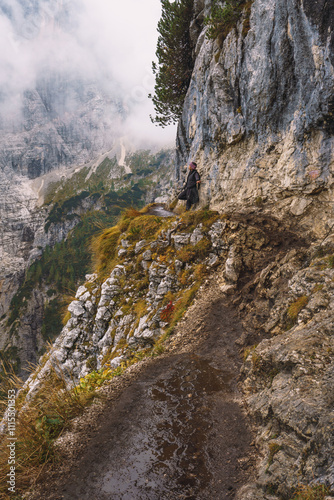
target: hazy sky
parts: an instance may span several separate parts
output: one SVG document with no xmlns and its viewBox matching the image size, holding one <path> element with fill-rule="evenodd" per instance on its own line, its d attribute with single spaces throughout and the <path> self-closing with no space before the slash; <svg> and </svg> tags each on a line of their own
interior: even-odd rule
<svg viewBox="0 0 334 500">
<path fill-rule="evenodd" d="M 175 127 L 163 129 L 150 123 L 149 114 L 155 113 L 147 94 L 153 91 L 154 81 L 151 68 L 155 53 L 158 34 L 156 28 L 161 12 L 161 0 L 0 0 L 0 7 L 4 8 L 7 15 L 11 11 L 11 20 L 5 15 L 0 15 L 0 87 L 7 95 L 6 102 L 9 110 L 18 102 L 17 96 L 27 87 L 34 87 L 37 75 L 44 71 L 45 66 L 75 73 L 86 79 L 97 79 L 107 92 L 120 92 L 124 104 L 131 112 L 131 118 L 128 124 L 137 134 L 158 138 L 163 141 L 172 141 L 175 137 Z"/>
<path fill-rule="evenodd" d="M 167 137 L 171 140 L 175 138 L 175 126 L 167 129 L 162 129 L 151 124 L 148 115 L 154 113 L 151 102 L 147 97 L 148 92 L 153 92 L 154 80 L 152 73 L 152 61 L 155 57 L 156 44 L 158 35 L 156 27 L 161 13 L 161 5 L 160 0 L 84 0 L 85 6 L 85 11 L 83 15 L 83 40 L 93 25 L 93 31 L 89 34 L 91 46 L 97 59 L 101 58 L 101 65 L 105 64 L 115 75 L 125 93 L 125 99 L 130 105 L 136 103 L 134 107 L 136 112 L 132 122 L 134 127 L 138 127 L 138 134 L 143 128 L 151 130 L 151 133 L 162 138 Z"/>
</svg>

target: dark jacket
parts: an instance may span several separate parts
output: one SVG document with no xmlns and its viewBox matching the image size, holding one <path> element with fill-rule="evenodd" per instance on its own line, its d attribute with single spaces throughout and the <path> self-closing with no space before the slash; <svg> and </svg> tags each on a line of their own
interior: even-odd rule
<svg viewBox="0 0 334 500">
<path fill-rule="evenodd" d="M 187 200 L 191 202 L 191 204 L 197 203 L 199 200 L 198 192 L 197 187 L 197 183 L 200 179 L 200 176 L 197 170 L 193 170 L 189 172 L 183 191 L 179 194 L 178 199 L 183 200 Z"/>
<path fill-rule="evenodd" d="M 191 171 L 190 171 L 187 178 L 186 185 L 185 187 L 188 188 L 196 187 L 197 182 L 200 180 L 200 176 L 197 170 L 193 170 Z"/>
</svg>

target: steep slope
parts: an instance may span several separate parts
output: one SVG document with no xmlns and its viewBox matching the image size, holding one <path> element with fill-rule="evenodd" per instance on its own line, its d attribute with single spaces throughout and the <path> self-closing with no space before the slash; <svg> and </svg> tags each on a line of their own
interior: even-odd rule
<svg viewBox="0 0 334 500">
<path fill-rule="evenodd" d="M 12 223 L 3 228 L 3 258 L 2 287 L 0 297 L 1 317 L 0 356 L 3 361 L 12 363 L 23 377 L 27 376 L 25 370 L 29 363 L 35 363 L 44 351 L 46 343 L 55 339 L 61 330 L 64 305 L 91 268 L 91 252 L 89 248 L 91 237 L 105 227 L 115 223 L 121 211 L 131 206 L 138 208 L 160 196 L 166 196 L 171 187 L 171 164 L 173 156 L 170 150 L 162 150 L 156 153 L 146 150 L 126 154 L 125 163 L 129 167 L 119 166 L 115 156 L 111 159 L 105 154 L 102 162 L 96 161 L 79 168 L 63 171 L 63 176 L 52 174 L 33 181 L 39 185 L 38 193 L 40 203 L 45 202 L 40 208 L 30 201 L 30 212 L 22 210 L 22 219 L 17 209 L 17 201 L 13 199 L 13 212 L 9 213 L 8 204 L 4 202 L 5 219 L 12 218 Z M 22 199 L 21 185 L 16 188 Z"/>
<path fill-rule="evenodd" d="M 241 403 L 236 381 L 241 361 L 235 341 L 240 335 L 242 328 L 238 319 L 228 304 L 215 279 L 203 286 L 201 295 L 188 310 L 186 317 L 176 329 L 172 339 L 166 343 L 164 353 L 157 358 L 149 358 L 128 370 L 121 379 L 114 379 L 108 389 L 106 405 L 93 415 L 89 412 L 75 424 L 80 433 L 69 433 L 60 440 L 63 457 L 61 470 L 41 483 L 29 498 L 72 499 L 83 498 L 115 499 L 127 496 L 132 498 L 177 499 L 181 495 L 194 498 L 233 498 L 236 492 L 252 475 L 254 463 L 254 447 L 250 446 L 253 436 Z"/>
<path fill-rule="evenodd" d="M 150 394 L 163 384 L 167 392 L 172 389 L 176 377 L 161 373 L 165 362 L 174 366 L 172 357 L 154 361 L 155 368 L 140 375 L 130 367 L 148 356 L 155 357 L 164 352 L 182 356 L 182 352 L 192 352 L 202 365 L 198 377 L 215 376 L 215 369 L 227 376 L 237 402 L 241 405 L 240 390 L 243 394 L 247 418 L 245 425 L 253 425 L 258 468 L 247 477 L 241 474 L 242 464 L 255 464 L 248 446 L 233 456 L 228 473 L 221 455 L 224 445 L 208 429 L 203 433 L 204 461 L 202 472 L 216 466 L 214 477 L 204 475 L 199 481 L 191 481 L 191 470 L 182 486 L 184 494 L 210 495 L 231 485 L 229 479 L 238 470 L 238 491 L 230 488 L 231 498 L 246 500 L 292 499 L 301 484 L 313 495 L 333 491 L 334 485 L 331 458 L 333 452 L 332 433 L 333 346 L 332 325 L 333 242 L 330 236 L 317 239 L 298 216 L 278 220 L 257 207 L 251 211 L 226 215 L 205 211 L 192 212 L 168 221 L 151 215 L 129 214 L 115 228 L 107 230 L 98 240 L 99 270 L 105 276 L 89 275 L 86 284 L 78 289 L 75 300 L 69 306 L 70 317 L 59 338 L 26 383 L 23 394 L 31 406 L 31 413 L 21 413 L 32 423 L 45 416 L 44 432 L 54 440 L 62 429 L 71 425 L 69 420 L 54 420 L 51 416 L 57 411 L 50 398 L 51 386 L 66 388 L 70 396 L 73 385 L 78 385 L 75 394 L 93 395 L 95 389 L 104 385 L 127 387 L 128 373 L 135 386 L 123 395 L 125 403 L 136 386 L 138 375 Z M 220 434 L 231 425 L 231 448 L 241 450 L 240 435 L 231 424 L 241 410 L 237 405 L 229 416 L 228 395 L 222 388 L 213 400 L 197 392 L 195 404 L 201 407 L 209 404 L 204 420 Z M 143 426 L 141 434 L 127 442 L 126 453 L 130 475 L 141 473 L 132 457 L 157 435 L 152 421 L 145 427 L 145 411 L 151 412 L 149 396 L 140 406 L 131 406 L 130 427 L 140 421 Z M 87 453 L 103 453 L 108 479 L 101 487 L 119 488 L 118 466 L 110 462 L 103 444 L 105 439 L 97 434 L 97 449 L 89 445 Z M 172 499 L 174 486 L 180 480 L 177 462 L 165 460 L 176 473 L 161 483 Z M 116 437 L 121 442 L 127 432 L 122 413 L 115 410 L 113 425 L 108 432 L 113 443 L 115 430 L 120 424 L 125 434 Z M 64 440 L 65 448 L 74 439 L 80 440 L 85 432 L 84 422 L 78 422 L 78 437 L 68 435 Z M 83 455 L 84 448 L 80 447 L 79 458 L 83 462 L 76 474 L 87 477 Z M 181 391 L 172 395 L 176 405 L 186 405 Z M 175 368 L 181 378 L 195 376 L 191 366 L 185 376 L 178 364 Z M 165 419 L 173 421 L 173 407 L 164 409 Z M 195 296 L 195 304 L 188 311 L 184 322 L 177 324 Z M 59 494 L 77 495 L 69 483 L 67 492 L 59 490 Z M 115 383 L 115 377 L 125 371 L 125 378 Z M 37 443 L 41 447 L 39 427 L 36 423 Z M 151 379 L 155 369 L 161 374 L 158 380 Z M 163 440 L 157 444 L 157 453 L 162 453 Z M 230 369 L 232 380 L 224 373 Z M 35 407 L 34 401 L 39 401 L 37 415 Z M 44 446 L 51 446 L 48 436 Z M 138 487 L 130 481 L 129 488 Z"/>
</svg>

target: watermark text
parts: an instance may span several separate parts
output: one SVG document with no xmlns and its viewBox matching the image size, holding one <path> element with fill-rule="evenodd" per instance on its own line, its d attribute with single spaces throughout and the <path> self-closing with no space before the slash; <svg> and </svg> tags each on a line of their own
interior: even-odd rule
<svg viewBox="0 0 334 500">
<path fill-rule="evenodd" d="M 7 477 L 8 491 L 15 493 L 16 479 L 16 418 L 16 412 L 15 405 L 16 401 L 15 396 L 15 390 L 11 388 L 8 392 L 8 406 L 6 415 L 7 421 L 7 430 L 8 434 L 7 438 L 8 442 L 7 444 L 8 452 L 8 461 L 9 471 Z"/>
</svg>

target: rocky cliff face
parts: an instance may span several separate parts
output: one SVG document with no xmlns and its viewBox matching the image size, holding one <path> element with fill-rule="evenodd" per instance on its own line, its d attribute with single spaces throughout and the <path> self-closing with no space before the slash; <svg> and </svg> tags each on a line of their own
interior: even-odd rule
<svg viewBox="0 0 334 500">
<path fill-rule="evenodd" d="M 334 60 L 333 41 L 333 11 L 324 0 L 316 2 L 289 0 L 253 0 L 249 20 L 247 10 L 223 42 L 206 39 L 206 26 L 200 34 L 193 28 L 193 36 L 197 41 L 195 52 L 196 61 L 177 135 L 177 154 L 178 160 L 177 177 L 181 176 L 182 166 L 191 159 L 197 160 L 203 177 L 202 204 L 210 202 L 213 207 L 238 202 L 251 203 L 258 197 L 269 196 L 278 201 L 287 197 L 303 197 L 323 191 L 330 193 L 332 185 L 333 145 L 333 100 L 334 90 L 333 67 Z M 211 2 L 196 2 L 198 20 L 209 14 Z"/>
<path fill-rule="evenodd" d="M 235 294 L 235 303 L 239 303 L 240 315 L 246 314 L 244 339 L 255 345 L 245 351 L 245 363 L 243 371 L 243 388 L 249 411 L 256 419 L 258 430 L 257 442 L 264 454 L 256 485 L 244 489 L 239 498 L 256 499 L 291 498 L 298 483 L 325 484 L 333 490 L 332 445 L 332 348 L 333 313 L 331 300 L 333 208 L 332 204 L 333 172 L 334 20 L 332 7 L 326 1 L 256 0 L 248 3 L 250 14 L 246 10 L 224 40 L 209 40 L 206 36 L 207 26 L 198 32 L 198 25 L 210 12 L 212 1 L 195 2 L 196 12 L 194 23 L 190 28 L 195 45 L 196 61 L 177 135 L 177 179 L 183 178 L 183 165 L 192 160 L 197 161 L 202 175 L 201 204 L 224 210 L 248 208 L 256 214 L 258 225 L 261 214 L 277 215 L 282 222 L 290 217 L 307 235 L 308 242 L 303 250 L 297 248 L 281 257 L 279 244 L 276 258 L 250 279 L 244 275 L 245 267 L 253 258 L 245 240 L 231 248 L 226 264 L 230 279 L 237 282 L 242 295 Z M 313 238 L 319 244 L 306 249 Z"/>
<path fill-rule="evenodd" d="M 79 165 L 93 159 L 102 152 L 110 150 L 115 142 L 117 130 L 121 114 L 121 104 L 114 98 L 101 90 L 96 83 L 89 82 L 78 79 L 70 75 L 63 75 L 51 74 L 48 78 L 44 78 L 37 82 L 37 88 L 28 90 L 24 92 L 22 115 L 19 123 L 13 130 L 6 124 L 0 125 L 1 132 L 0 150 L 0 163 L 4 171 L 12 170 L 17 173 L 32 179 L 40 176 L 56 168 L 63 166 Z"/>
<path fill-rule="evenodd" d="M 40 206 L 43 201 L 48 184 L 63 179 L 63 183 L 73 175 L 75 169 L 59 171 L 49 179 L 47 175 L 35 181 L 30 180 L 26 177 L 17 175 L 12 172 L 8 175 L 0 172 L 1 185 L 0 198 L 0 215 L 2 223 L 0 227 L 0 279 L 2 285 L 0 303 L 0 317 L 8 310 L 9 302 L 16 290 L 28 265 L 41 254 L 41 250 L 48 245 L 52 246 L 57 242 L 62 241 L 78 222 L 78 217 L 74 220 L 51 226 L 47 233 L 44 228 L 46 219 L 52 206 Z M 114 169 L 110 171 L 110 177 L 118 178 L 124 171 L 116 164 Z"/>
</svg>

